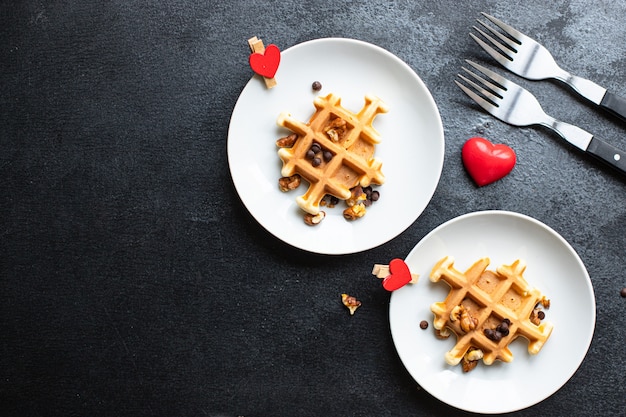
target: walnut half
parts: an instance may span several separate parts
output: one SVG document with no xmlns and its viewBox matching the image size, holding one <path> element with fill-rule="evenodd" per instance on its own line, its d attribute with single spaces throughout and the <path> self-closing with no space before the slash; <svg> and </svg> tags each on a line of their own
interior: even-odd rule
<svg viewBox="0 0 626 417">
<path fill-rule="evenodd" d="M 462 305 L 458 305 L 451 310 L 450 317 L 450 321 L 453 322 L 458 320 L 461 328 L 465 333 L 467 333 L 477 328 L 478 323 L 477 319 L 471 316 L 469 310 Z"/>
<path fill-rule="evenodd" d="M 301 183 L 301 178 L 299 174 L 295 174 L 288 177 L 281 177 L 278 182 L 279 188 L 282 192 L 287 192 L 295 189 L 299 187 Z"/>
<path fill-rule="evenodd" d="M 321 221 L 325 218 L 326 214 L 324 211 L 319 211 L 318 214 L 314 215 L 309 213 L 305 213 L 304 217 L 304 221 L 307 225 L 312 226 L 318 225 Z"/>
<path fill-rule="evenodd" d="M 483 354 L 482 350 L 474 347 L 470 347 L 464 356 L 461 363 L 463 372 L 468 372 L 474 369 L 477 365 L 479 360 L 483 358 Z"/>
<path fill-rule="evenodd" d="M 341 118 L 337 117 L 328 123 L 328 125 L 323 129 L 328 136 L 333 142 L 338 142 L 342 140 L 347 130 L 347 122 Z"/>
<path fill-rule="evenodd" d="M 290 148 L 294 145 L 298 138 L 298 134 L 293 133 L 289 135 L 281 138 L 276 141 L 276 146 L 282 148 Z"/>
<path fill-rule="evenodd" d="M 356 204 L 347 208 L 343 211 L 343 215 L 346 220 L 355 220 L 364 216 L 366 212 L 366 207 L 362 204 Z"/>
</svg>

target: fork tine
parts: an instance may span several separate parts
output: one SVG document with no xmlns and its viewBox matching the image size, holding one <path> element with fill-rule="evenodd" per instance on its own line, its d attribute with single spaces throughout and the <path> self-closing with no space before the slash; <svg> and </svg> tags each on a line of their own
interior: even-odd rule
<svg viewBox="0 0 626 417">
<path fill-rule="evenodd" d="M 496 46 L 500 48 L 504 52 L 517 52 L 520 44 L 511 39 L 481 20 L 477 20 L 477 22 L 498 38 L 500 42 L 491 37 L 486 33 L 479 28 L 475 26 L 472 27 L 480 33 L 491 42 Z M 506 46 L 502 46 L 503 42 Z"/>
<path fill-rule="evenodd" d="M 454 80 L 455 84 L 459 87 L 471 98 L 484 109 L 488 112 L 491 113 L 495 106 L 494 104 L 486 100 L 471 90 L 467 87 L 456 80 Z M 464 77 L 459 75 L 462 79 Z"/>
<path fill-rule="evenodd" d="M 480 72 L 488 77 L 500 86 L 505 90 L 511 83 L 510 81 L 496 73 L 480 65 L 469 60 L 465 60 L 467 63 Z"/>
<path fill-rule="evenodd" d="M 498 99 L 502 99 L 503 97 L 504 90 L 500 87 L 488 81 L 464 67 L 461 68 L 474 79 L 481 83 L 483 86 L 476 84 L 476 83 L 460 74 L 457 74 L 458 76 L 472 86 L 477 90 L 484 95 L 491 101 L 495 103 Z M 488 89 L 483 88 L 487 87 Z"/>
<path fill-rule="evenodd" d="M 481 12 L 482 15 L 509 35 L 519 44 L 521 44 L 523 39 L 527 36 L 512 27 L 503 22 L 496 18 L 483 12 Z"/>
<path fill-rule="evenodd" d="M 465 68 L 462 68 L 475 79 L 484 85 L 480 85 L 460 74 L 456 75 L 472 88 L 467 88 L 474 94 L 470 94 L 464 87 L 468 87 L 459 85 L 464 91 L 486 110 L 491 113 L 498 107 L 503 97 L 496 92 L 499 88 L 478 76 Z"/>
<path fill-rule="evenodd" d="M 494 113 L 499 106 L 499 102 L 503 99 L 506 88 L 504 85 L 497 85 L 485 79 L 464 67 L 461 68 L 475 80 L 479 82 L 481 85 L 460 74 L 456 74 L 459 78 L 474 89 L 469 88 L 465 85 L 455 80 L 456 85 L 460 88 L 471 98 L 482 107 L 490 113 Z M 485 68 L 466 59 L 467 63 L 479 70 L 485 71 L 485 75 L 489 76 L 491 79 L 498 78 L 496 74 L 491 72 Z M 496 83 L 501 84 L 505 84 L 501 81 Z"/>
<path fill-rule="evenodd" d="M 478 37 L 471 33 L 470 32 L 470 36 L 493 58 L 497 61 L 503 66 L 506 67 L 512 60 L 509 54 L 505 53 L 506 52 L 500 44 L 499 44 L 492 38 L 482 31 L 476 27 L 473 28 L 475 29 L 491 42 L 498 46 L 501 52 L 497 51 L 488 44 Z"/>
</svg>

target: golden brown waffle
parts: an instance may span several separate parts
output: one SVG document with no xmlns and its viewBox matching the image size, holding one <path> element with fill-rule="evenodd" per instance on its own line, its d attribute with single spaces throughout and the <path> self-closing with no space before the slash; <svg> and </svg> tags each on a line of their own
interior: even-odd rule
<svg viewBox="0 0 626 417">
<path fill-rule="evenodd" d="M 365 95 L 365 105 L 359 113 L 355 114 L 341 107 L 341 98 L 332 93 L 325 97 L 318 97 L 313 101 L 316 110 L 307 124 L 297 121 L 284 111 L 277 119 L 278 124 L 296 133 L 298 138 L 292 147 L 279 149 L 278 154 L 283 163 L 281 174 L 285 178 L 298 174 L 310 184 L 305 194 L 296 199 L 298 205 L 306 212 L 314 215 L 319 213 L 319 204 L 326 194 L 345 200 L 351 197 L 350 189 L 358 185 L 365 187 L 371 184 L 383 184 L 385 179 L 381 170 L 382 162 L 374 157 L 375 145 L 380 142 L 379 134 L 371 125 L 377 115 L 388 111 L 387 106 L 379 98 Z M 330 158 L 317 157 L 317 167 L 307 155 L 316 142 L 321 148 L 320 155 L 326 152 Z"/>
<path fill-rule="evenodd" d="M 454 268 L 454 259 L 448 256 L 440 260 L 431 271 L 430 279 L 434 282 L 445 281 L 450 287 L 450 291 L 445 300 L 431 305 L 431 311 L 435 314 L 434 328 L 445 333 L 446 327 L 457 335 L 457 343 L 445 356 L 446 362 L 451 365 L 457 365 L 470 350 L 477 349 L 481 351 L 484 364 L 491 365 L 496 359 L 511 363 L 513 356 L 508 346 L 513 340 L 521 336 L 528 340 L 528 353 L 537 354 L 551 334 L 553 326 L 547 322 L 532 323 L 530 318 L 538 304 L 547 304 L 545 297 L 539 290 L 529 287 L 523 276 L 526 266 L 523 261 L 517 260 L 511 264 L 498 267 L 495 272 L 486 269 L 490 262 L 489 258 L 481 258 L 463 273 Z M 502 335 L 499 340 L 495 341 L 485 335 L 485 328 L 489 333 L 498 327 L 506 319 L 510 320 L 508 327 L 508 335 Z"/>
</svg>

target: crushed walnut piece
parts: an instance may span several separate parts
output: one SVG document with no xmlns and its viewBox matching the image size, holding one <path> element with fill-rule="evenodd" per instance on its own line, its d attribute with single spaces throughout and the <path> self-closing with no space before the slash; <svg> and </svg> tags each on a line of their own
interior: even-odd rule
<svg viewBox="0 0 626 417">
<path fill-rule="evenodd" d="M 447 339 L 450 337 L 451 333 L 449 329 L 444 327 L 444 328 L 435 330 L 435 334 L 438 339 Z"/>
<path fill-rule="evenodd" d="M 351 315 L 354 315 L 354 312 L 360 307 L 362 303 L 353 296 L 343 293 L 342 295 L 341 293 L 342 301 L 343 305 L 347 307 L 349 310 Z"/>
<path fill-rule="evenodd" d="M 329 122 L 327 126 L 324 129 L 324 131 L 333 142 L 338 142 L 343 139 L 347 130 L 347 123 L 344 119 L 337 117 Z"/>
<path fill-rule="evenodd" d="M 309 213 L 305 213 L 304 217 L 304 221 L 307 225 L 311 226 L 315 226 L 317 225 L 325 218 L 326 214 L 323 210 L 317 213 L 319 214 L 314 215 Z"/>
<path fill-rule="evenodd" d="M 288 177 L 281 177 L 278 182 L 279 188 L 282 192 L 287 192 L 295 189 L 299 187 L 301 183 L 301 177 L 298 173 Z"/>
<path fill-rule="evenodd" d="M 479 360 L 483 358 L 483 351 L 475 347 L 470 347 L 464 356 L 461 362 L 463 372 L 468 372 L 474 369 L 477 365 Z"/>
<path fill-rule="evenodd" d="M 364 205 L 360 204 L 356 204 L 347 208 L 343 211 L 343 215 L 346 220 L 355 220 L 364 216 L 366 212 L 366 209 Z"/>
<path fill-rule="evenodd" d="M 465 333 L 467 333 L 475 329 L 478 324 L 478 320 L 474 317 L 472 317 L 469 310 L 462 305 L 458 305 L 451 311 L 450 316 L 450 321 L 454 322 L 458 320 L 461 328 Z"/>
<path fill-rule="evenodd" d="M 355 205 L 364 203 L 365 200 L 367 200 L 367 194 L 366 194 L 361 186 L 356 186 L 350 190 L 351 192 L 351 196 L 346 200 L 346 204 L 350 207 Z"/>
<path fill-rule="evenodd" d="M 293 147 L 299 136 L 295 133 L 293 133 L 285 137 L 279 138 L 276 142 L 276 146 L 282 148 L 289 148 Z"/>
<path fill-rule="evenodd" d="M 529 318 L 531 322 L 537 326 L 541 325 L 541 321 L 545 318 L 545 313 L 542 308 L 549 309 L 550 305 L 550 300 L 544 297 L 537 303 L 537 304 L 531 313 Z"/>
</svg>

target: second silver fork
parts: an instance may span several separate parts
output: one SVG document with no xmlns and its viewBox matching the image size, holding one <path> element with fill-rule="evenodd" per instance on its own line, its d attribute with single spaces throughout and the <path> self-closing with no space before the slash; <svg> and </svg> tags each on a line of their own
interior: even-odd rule
<svg viewBox="0 0 626 417">
<path fill-rule="evenodd" d="M 484 109 L 499 119 L 512 125 L 519 126 L 542 125 L 553 130 L 570 143 L 585 152 L 592 155 L 621 173 L 626 175 L 626 153 L 604 141 L 595 137 L 590 133 L 578 127 L 555 119 L 545 113 L 535 96 L 515 83 L 482 66 L 466 59 L 468 64 L 488 78 L 488 80 L 465 68 L 462 69 L 469 75 L 471 79 L 459 74 L 458 76 L 465 84 L 455 80 L 455 82 L 464 92 Z"/>
<path fill-rule="evenodd" d="M 472 26 L 476 32 L 489 42 L 488 43 L 471 32 L 470 35 L 487 53 L 504 67 L 515 74 L 531 80 L 538 80 L 553 78 L 566 83 L 582 96 L 599 106 L 613 113 L 626 120 L 626 100 L 591 81 L 572 74 L 560 68 L 549 51 L 538 42 L 496 18 L 485 13 L 480 13 L 500 30 L 494 28 L 482 21 L 477 20 L 487 31 L 482 30 L 476 26 Z"/>
</svg>

